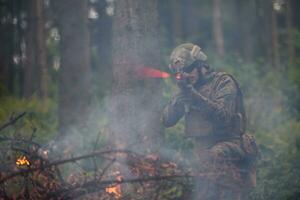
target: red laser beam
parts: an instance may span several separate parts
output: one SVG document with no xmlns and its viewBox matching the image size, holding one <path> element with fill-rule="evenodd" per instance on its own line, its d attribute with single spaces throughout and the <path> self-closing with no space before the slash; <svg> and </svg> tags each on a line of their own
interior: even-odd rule
<svg viewBox="0 0 300 200">
<path fill-rule="evenodd" d="M 145 66 L 137 68 L 136 72 L 138 77 L 145 78 L 169 78 L 170 76 L 170 74 L 166 72 L 160 71 L 160 70 L 149 67 L 146 67 Z"/>
</svg>

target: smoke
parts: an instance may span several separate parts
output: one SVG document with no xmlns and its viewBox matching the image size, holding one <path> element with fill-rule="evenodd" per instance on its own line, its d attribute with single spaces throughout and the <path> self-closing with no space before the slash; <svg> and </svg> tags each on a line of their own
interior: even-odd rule
<svg viewBox="0 0 300 200">
<path fill-rule="evenodd" d="M 168 136 L 174 134 L 177 138 L 176 145 L 159 145 L 164 142 L 165 134 L 161 127 L 156 127 L 152 124 L 161 124 L 157 123 L 152 123 L 159 121 L 160 113 L 164 107 L 162 105 L 163 99 L 162 95 L 155 98 L 147 98 L 152 91 L 142 82 L 138 89 L 124 91 L 104 97 L 103 103 L 93 107 L 87 125 L 79 130 L 77 127 L 70 127 L 71 133 L 60 143 L 67 143 L 74 146 L 73 152 L 82 153 L 82 149 L 87 152 L 93 149 L 97 138 L 100 137 L 98 147 L 103 148 L 125 148 L 136 152 L 149 153 L 158 147 L 161 148 L 157 151 L 162 156 L 173 159 L 176 151 L 172 147 L 181 145 L 180 140 L 184 140 L 183 134 L 177 134 L 184 129 L 176 130 Z M 248 131 L 257 136 L 259 145 L 264 149 L 276 150 L 270 144 L 274 142 L 273 136 L 275 135 L 274 130 L 289 119 L 290 114 L 285 108 L 286 98 L 282 91 L 282 85 L 293 87 L 288 84 L 277 74 L 273 72 L 264 72 L 261 68 L 267 68 L 271 69 L 271 66 L 253 66 L 253 64 L 239 63 L 239 60 L 226 62 L 222 61 L 218 63 L 213 61 L 214 53 L 211 48 L 213 45 L 211 29 L 207 24 L 207 18 L 210 14 L 210 5 L 206 4 L 200 7 L 200 12 L 197 6 L 186 5 L 183 9 L 185 15 L 184 22 L 177 25 L 186 27 L 183 33 L 178 32 L 170 33 L 165 37 L 176 42 L 183 40 L 183 34 L 187 38 L 193 35 L 192 42 L 199 44 L 208 55 L 209 61 L 213 68 L 220 68 L 220 71 L 226 71 L 235 75 L 243 90 L 248 119 Z M 224 18 L 226 30 L 236 30 L 232 26 L 236 26 L 231 21 L 235 12 L 230 12 L 232 5 L 225 7 Z M 227 31 L 226 42 L 233 44 L 241 42 L 240 34 L 236 33 L 231 33 L 229 38 Z M 128 58 L 136 58 L 135 52 L 131 52 L 127 47 L 131 45 L 124 45 L 122 50 L 128 53 Z M 154 45 L 149 40 L 144 48 Z M 234 48 L 229 48 L 227 54 L 231 55 L 235 54 L 230 52 Z M 266 137 L 271 139 L 266 145 L 264 140 Z M 170 96 L 170 91 L 165 91 L 166 96 Z M 275 134 L 289 134 L 283 131 Z M 201 26 L 201 34 L 196 27 Z M 191 20 L 196 16 L 200 20 Z M 192 147 L 184 146 L 179 146 L 187 149 Z M 163 20 L 169 17 L 164 15 Z M 263 159 L 266 158 L 263 151 Z M 267 158 L 273 160 L 275 157 Z M 200 16 L 194 13 L 200 13 Z M 167 26 L 170 26 L 170 20 Z M 127 168 L 122 171 L 128 171 Z"/>
<path fill-rule="evenodd" d="M 108 95 L 104 97 L 101 103 L 94 102 L 89 113 L 86 121 L 82 121 L 79 126 L 76 124 L 65 128 L 66 132 L 65 137 L 55 140 L 46 146 L 53 146 L 56 152 L 61 152 L 66 147 L 71 147 L 68 153 L 77 154 L 93 151 L 96 144 L 96 148 L 107 148 L 111 149 L 115 148 L 132 150 L 138 152 L 150 152 L 151 146 L 148 147 L 146 144 L 157 145 L 152 140 L 162 142 L 164 137 L 161 129 L 160 118 L 160 113 L 162 109 L 162 96 L 158 96 L 150 99 L 148 98 L 151 92 L 146 90 L 142 87 L 133 92 L 131 91 L 124 93 Z M 156 123 L 156 127 L 152 126 Z M 152 133 L 154 135 L 148 135 Z M 156 136 L 161 138 L 155 138 Z M 159 133 L 154 132 L 159 131 Z"/>
</svg>

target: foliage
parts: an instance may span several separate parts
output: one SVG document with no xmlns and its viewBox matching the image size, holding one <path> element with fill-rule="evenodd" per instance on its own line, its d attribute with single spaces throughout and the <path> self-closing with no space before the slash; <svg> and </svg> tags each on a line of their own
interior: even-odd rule
<svg viewBox="0 0 300 200">
<path fill-rule="evenodd" d="M 58 121 L 56 115 L 56 104 L 53 100 L 49 99 L 42 101 L 34 96 L 27 100 L 23 99 L 19 99 L 15 97 L 10 96 L 0 97 L 0 120 L 3 124 L 8 117 L 25 111 L 28 115 L 14 126 L 9 128 L 2 133 L 6 135 L 17 134 L 21 135 L 23 137 L 30 137 L 33 132 L 35 138 L 36 136 L 36 140 L 43 143 L 53 138 L 56 134 Z"/>
<path fill-rule="evenodd" d="M 300 127 L 300 122 L 291 120 L 284 123 L 280 126 L 270 132 L 264 132 L 259 135 L 258 139 L 261 145 L 261 159 L 258 165 L 258 184 L 252 194 L 250 199 L 260 200 L 261 199 L 273 199 L 277 200 L 284 199 L 299 199 L 300 175 L 300 170 L 299 165 L 300 161 L 299 156 L 300 151 L 299 144 L 300 139 L 299 135 Z"/>
<path fill-rule="evenodd" d="M 298 94 L 294 93 L 300 85 L 291 77 L 299 75 L 295 66 L 290 66 L 288 70 L 289 74 L 287 78 L 285 74 L 272 70 L 262 71 L 266 69 L 272 69 L 272 67 L 257 61 L 256 62 L 245 64 L 233 63 L 225 65 L 224 70 L 234 74 L 240 83 L 245 97 L 245 103 L 248 116 L 248 131 L 255 133 L 256 138 L 261 150 L 261 156 L 257 166 L 257 186 L 251 194 L 250 199 L 260 200 L 267 199 L 295 199 L 299 198 L 299 176 L 300 171 L 299 166 L 299 142 L 300 122 L 295 118 L 293 113 L 299 113 L 295 108 L 298 106 L 294 99 L 298 99 Z M 293 108 L 295 112 L 288 112 Z M 288 98 L 291 94 L 293 98 Z"/>
<path fill-rule="evenodd" d="M 258 163 L 257 186 L 253 191 L 249 199 L 261 200 L 266 199 L 285 199 L 292 200 L 299 199 L 300 178 L 300 138 L 299 134 L 300 130 L 300 60 L 298 56 L 300 48 L 300 35 L 299 26 L 295 26 L 292 32 L 295 52 L 294 58 L 287 58 L 287 33 L 284 12 L 278 13 L 280 57 L 282 65 L 280 71 L 270 64 L 267 51 L 272 51 L 270 41 L 266 41 L 272 37 L 266 30 L 271 22 L 266 19 L 269 13 L 265 8 L 267 1 L 255 1 L 239 3 L 232 0 L 222 4 L 222 19 L 226 55 L 221 59 L 215 55 L 216 50 L 214 46 L 212 16 L 212 1 L 205 0 L 179 1 L 159 1 L 163 32 L 161 52 L 163 71 L 167 71 L 169 53 L 173 47 L 182 42 L 193 42 L 199 44 L 208 56 L 208 61 L 212 68 L 233 74 L 240 84 L 244 94 L 248 120 L 248 131 L 254 134 L 260 147 L 261 157 Z M 34 96 L 28 99 L 18 98 L 12 88 L 17 88 L 16 91 L 21 91 L 24 83 L 21 76 L 27 68 L 17 67 L 17 63 L 11 63 L 9 72 L 3 71 L 1 58 L 1 73 L 5 72 L 4 78 L 9 77 L 9 81 L 0 79 L 4 84 L 0 84 L 0 124 L 4 123 L 10 116 L 25 111 L 28 115 L 13 126 L 1 133 L 29 138 L 34 131 L 35 140 L 45 143 L 54 138 L 57 133 L 58 123 L 57 101 L 60 69 L 59 67 L 60 53 L 59 47 L 60 37 L 57 24 L 53 23 L 52 18 L 56 18 L 54 13 L 47 13 L 51 15 L 45 26 L 48 31 L 46 40 L 47 44 L 47 62 L 49 66 L 49 97 L 43 101 Z M 74 137 L 73 141 L 83 143 L 87 149 L 94 145 L 95 141 L 89 141 L 97 138 L 96 133 L 101 130 L 97 147 L 104 146 L 110 135 L 104 128 L 108 120 L 106 113 L 108 95 L 111 91 L 112 80 L 111 57 L 111 42 L 108 38 L 117 33 L 112 33 L 110 22 L 113 19 L 104 12 L 109 1 L 94 0 L 89 2 L 96 7 L 100 6 L 99 18 L 90 19 L 89 26 L 91 33 L 91 48 L 92 88 L 96 101 L 101 105 L 95 109 L 91 117 L 96 122 Z M 19 5 L 17 0 L 2 0 L 0 29 L 4 34 L 0 34 L 0 40 L 3 47 L 0 53 L 12 60 L 19 54 L 24 54 L 23 40 L 27 29 L 24 28 L 28 18 L 25 1 Z M 193 142 L 186 139 L 184 133 L 184 124 L 182 119 L 176 126 L 164 130 L 167 153 L 180 160 L 192 158 Z M 171 79 L 165 79 L 162 100 L 165 104 L 176 90 L 176 86 Z M 246 60 L 243 50 L 252 45 L 251 61 Z M 52 1 L 46 1 L 45 10 L 49 11 Z M 247 26 L 240 30 L 239 21 Z M 243 10 L 238 13 L 238 5 L 242 5 Z M 251 30 L 250 37 L 248 41 L 246 35 Z M 8 86 L 6 82 L 11 82 L 12 86 Z M 295 17 L 295 22 L 299 22 L 299 19 Z M 171 186 L 170 193 L 174 192 Z M 295 12 L 295 16 L 300 16 Z"/>
<path fill-rule="evenodd" d="M 288 199 L 293 200 L 299 198 L 300 174 L 300 161 L 299 157 L 300 145 L 300 122 L 296 116 L 299 116 L 299 95 L 297 91 L 299 91 L 299 69 L 296 61 L 289 65 L 286 72 L 282 73 L 272 70 L 272 66 L 270 66 L 266 63 L 259 60 L 251 63 L 246 63 L 235 57 L 228 56 L 223 60 L 218 60 L 218 62 L 210 62 L 211 67 L 217 70 L 227 72 L 233 74 L 241 85 L 244 96 L 248 120 L 248 131 L 255 135 L 260 148 L 260 158 L 257 165 L 257 186 L 251 193 L 248 199 L 254 200 L 275 199 Z M 169 146 L 180 151 L 181 150 L 193 149 L 192 145 L 184 138 L 184 125 L 182 120 L 175 126 L 166 130 L 166 140 Z M 165 82 L 166 88 L 164 96 L 169 98 L 172 92 L 177 91 L 172 82 L 168 80 Z"/>
</svg>

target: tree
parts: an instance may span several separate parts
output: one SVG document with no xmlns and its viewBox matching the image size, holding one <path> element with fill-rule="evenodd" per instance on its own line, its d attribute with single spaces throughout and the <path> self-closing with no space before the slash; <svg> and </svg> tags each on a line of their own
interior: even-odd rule
<svg viewBox="0 0 300 200">
<path fill-rule="evenodd" d="M 271 3 L 272 3 L 271 16 L 271 38 L 272 56 L 272 63 L 274 67 L 274 68 L 278 70 L 280 66 L 279 49 L 278 32 L 277 16 L 275 8 L 275 0 L 272 0 Z"/>
<path fill-rule="evenodd" d="M 19 51 L 20 43 L 18 43 L 20 38 L 20 34 L 19 30 L 20 24 L 20 15 L 18 12 L 20 11 L 19 6 L 15 0 L 11 0 L 13 1 L 8 1 L 4 2 L 5 7 L 4 16 L 5 14 L 4 19 L 5 19 L 3 25 L 5 29 L 4 40 L 6 40 L 4 43 L 5 52 L 6 56 L 5 61 L 7 58 L 6 68 L 7 66 L 7 71 L 6 85 L 8 89 L 8 91 L 12 94 L 17 94 L 17 89 L 16 85 L 18 73 L 18 68 L 17 64 L 13 58 L 18 56 Z"/>
<path fill-rule="evenodd" d="M 221 7 L 221 1 L 219 0 L 213 0 L 213 34 L 215 42 L 216 50 L 219 57 L 223 57 L 224 55 L 224 44 L 223 31 L 222 24 Z"/>
<path fill-rule="evenodd" d="M 111 7 L 110 2 L 104 1 L 96 1 L 91 4 L 92 9 L 94 9 L 97 13 L 97 17 L 91 20 L 91 42 L 92 54 L 91 59 L 92 63 L 91 63 L 94 76 L 97 76 L 96 82 L 97 86 L 97 97 L 104 98 L 111 89 L 112 79 L 112 60 L 111 56 L 112 50 L 112 18 L 111 13 L 107 12 Z"/>
<path fill-rule="evenodd" d="M 160 1 L 158 8 L 159 12 L 159 18 L 161 21 L 161 22 L 163 29 L 164 36 L 162 37 L 165 39 L 164 46 L 169 47 L 174 46 L 174 41 L 172 35 L 173 35 L 172 24 L 172 11 L 170 7 L 171 7 L 169 1 Z"/>
<path fill-rule="evenodd" d="M 293 9 L 292 0 L 287 0 L 286 3 L 287 8 L 286 11 L 286 17 L 287 31 L 287 35 L 288 53 L 288 57 L 290 61 L 294 58 L 295 50 L 294 51 L 293 38 Z"/>
<path fill-rule="evenodd" d="M 184 8 L 183 4 L 182 6 L 183 2 L 182 0 L 174 0 L 176 1 L 171 1 L 170 5 L 171 11 L 171 13 L 170 13 L 172 17 L 171 22 L 172 30 L 172 34 L 168 37 L 171 37 L 173 34 L 173 41 L 176 42 L 179 38 L 183 38 L 184 36 L 184 32 L 183 27 L 184 29 L 183 18 L 183 6 Z"/>
<path fill-rule="evenodd" d="M 4 4 L 1 4 L 2 8 L 0 11 L 0 20 L 1 18 L 0 27 L 0 42 L 1 46 L 0 51 L 0 84 L 2 84 L 8 88 L 8 82 L 9 82 L 8 78 L 9 74 L 8 71 L 8 67 L 9 57 L 8 52 L 10 42 L 9 38 L 8 29 L 8 25 L 7 21 L 6 24 L 3 19 L 4 18 L 6 18 L 8 7 L 3 3 Z M 0 97 L 2 95 L 1 93 Z"/>
<path fill-rule="evenodd" d="M 71 130 L 75 130 L 84 126 L 87 121 L 91 99 L 90 64 L 90 40 L 88 26 L 88 0 L 59 0 L 55 2 L 59 13 L 59 20 L 58 25 L 61 39 L 60 43 L 61 65 L 59 73 L 59 98 L 58 102 L 59 108 L 59 132 L 60 136 L 64 136 L 70 134 Z"/>
<path fill-rule="evenodd" d="M 36 91 L 38 95 L 41 99 L 45 99 L 47 97 L 48 89 L 48 76 L 47 61 L 46 38 L 45 34 L 44 5 L 44 1 L 34 0 L 29 0 L 25 5 L 26 20 L 25 39 L 25 59 L 23 73 L 23 78 L 21 82 L 22 92 L 24 97 L 27 98 L 31 97 Z"/>
<path fill-rule="evenodd" d="M 23 94 L 25 98 L 31 97 L 34 92 L 34 86 L 35 68 L 36 64 L 35 59 L 35 47 L 34 43 L 35 29 L 35 21 L 33 16 L 34 10 L 33 12 L 34 4 L 34 0 L 29 0 L 27 4 L 26 11 L 27 9 L 27 26 L 25 32 L 25 41 L 26 47 L 25 52 L 24 75 Z"/>
<path fill-rule="evenodd" d="M 195 5 L 197 5 L 196 1 L 192 0 L 184 0 L 186 1 L 181 1 L 181 10 L 173 11 L 176 12 L 181 12 L 182 17 L 182 39 L 184 39 L 184 41 L 190 40 L 191 42 L 195 42 L 195 39 L 198 39 L 200 31 L 199 31 L 201 27 L 200 28 L 199 24 L 201 17 L 199 14 L 201 12 L 197 6 Z"/>
<path fill-rule="evenodd" d="M 35 25 L 36 31 L 36 62 L 39 72 L 39 80 L 39 96 L 43 99 L 47 97 L 48 89 L 48 74 L 46 58 L 46 43 L 45 39 L 44 20 L 44 11 L 43 13 L 44 6 L 43 1 L 38 0 L 34 0 L 34 17 L 36 20 L 36 27 Z"/>
<path fill-rule="evenodd" d="M 265 56 L 266 61 L 268 65 L 268 66 L 272 66 L 273 62 L 273 56 L 272 51 L 273 53 L 272 46 L 272 21 L 272 17 L 273 7 L 272 0 L 268 0 L 266 1 L 259 1 L 260 4 L 262 8 L 263 14 L 261 14 L 260 21 L 263 23 L 260 23 L 261 30 L 261 43 L 264 44 L 260 47 L 263 48 L 265 51 L 265 53 L 263 53 Z"/>
<path fill-rule="evenodd" d="M 113 134 L 114 143 L 119 147 L 127 146 L 131 144 L 137 144 L 144 145 L 143 141 L 147 141 L 153 145 L 162 140 L 159 134 L 161 133 L 161 128 L 159 120 L 160 116 L 159 112 L 161 108 L 159 101 L 161 97 L 160 80 L 140 80 L 134 74 L 136 69 L 142 66 L 150 66 L 158 68 L 160 65 L 160 51 L 158 33 L 159 28 L 158 25 L 157 0 L 150 1 L 146 0 L 139 1 L 133 0 L 115 1 L 115 12 L 113 22 L 113 71 L 114 81 L 110 109 L 110 128 Z"/>
<path fill-rule="evenodd" d="M 260 9 L 256 1 L 242 1 L 236 0 L 235 3 L 235 9 L 236 13 L 235 18 L 237 25 L 237 35 L 239 36 L 236 41 L 236 45 L 239 52 L 242 56 L 242 58 L 249 62 L 249 61 L 253 61 L 253 60 L 255 52 L 259 50 L 255 49 L 257 37 L 253 35 L 252 31 L 255 29 L 256 22 L 259 15 L 259 11 Z"/>
</svg>

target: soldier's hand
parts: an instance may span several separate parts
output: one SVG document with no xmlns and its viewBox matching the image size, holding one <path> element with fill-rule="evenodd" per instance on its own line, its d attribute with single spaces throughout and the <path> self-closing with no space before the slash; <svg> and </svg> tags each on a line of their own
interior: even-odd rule
<svg viewBox="0 0 300 200">
<path fill-rule="evenodd" d="M 181 91 L 181 92 L 183 95 L 185 99 L 188 99 L 184 102 L 191 102 L 191 99 L 196 99 L 198 101 L 207 101 L 207 98 L 205 97 L 192 86 L 194 85 L 188 84 L 186 86 L 185 84 L 184 90 Z"/>
<path fill-rule="evenodd" d="M 188 78 L 186 77 L 188 77 L 186 73 L 183 73 L 181 74 L 182 78 L 180 79 L 176 79 L 177 86 L 178 86 L 181 91 L 182 91 L 186 90 L 189 84 Z"/>
<path fill-rule="evenodd" d="M 199 102 L 207 102 L 208 100 L 208 99 L 195 89 L 192 85 L 188 85 L 186 90 L 185 91 L 185 92 L 187 95 L 188 96 L 192 99 L 195 99 Z"/>
<path fill-rule="evenodd" d="M 188 85 L 185 80 L 179 80 L 181 81 L 177 81 L 177 85 L 178 87 L 181 91 L 185 91 L 187 89 L 187 85 Z"/>
<path fill-rule="evenodd" d="M 181 93 L 178 94 L 174 100 L 175 100 L 174 103 L 176 105 L 184 105 L 189 104 L 191 103 L 191 99 L 190 96 L 185 94 L 181 92 Z"/>
</svg>

